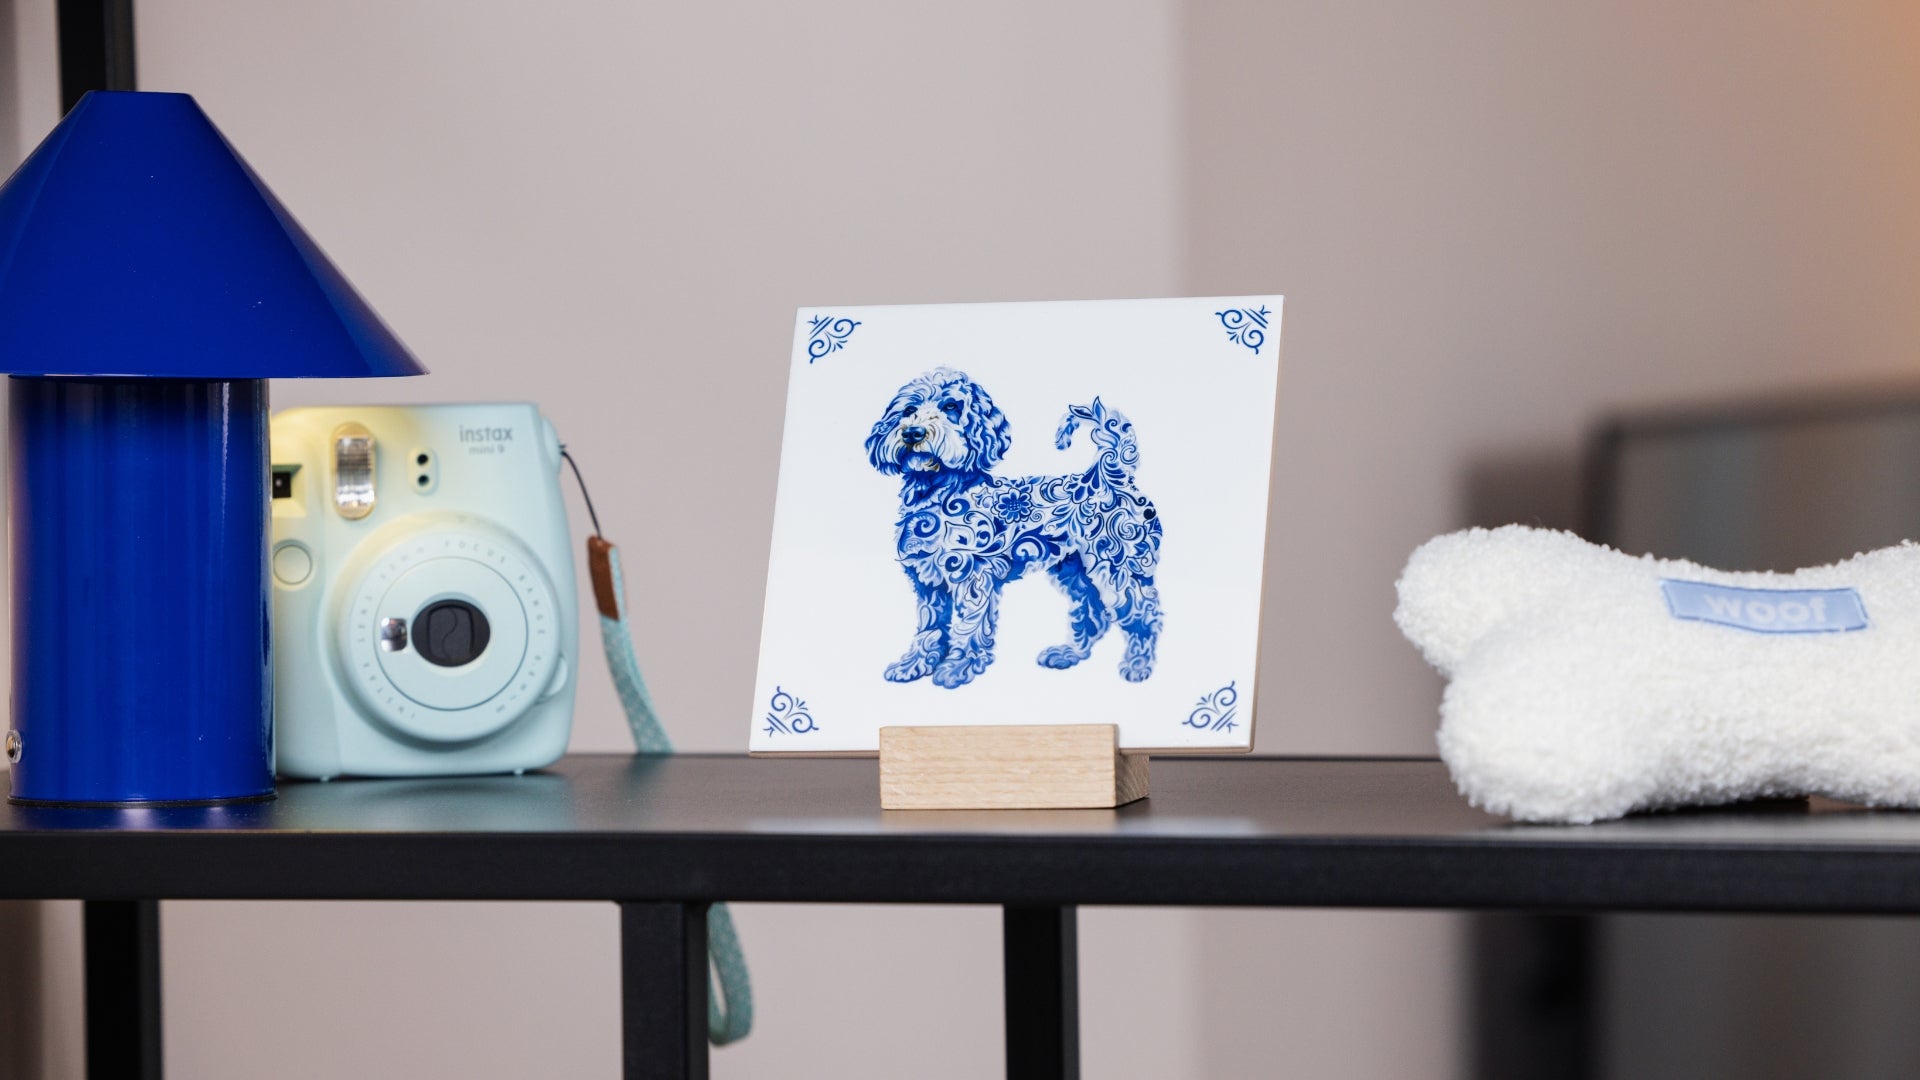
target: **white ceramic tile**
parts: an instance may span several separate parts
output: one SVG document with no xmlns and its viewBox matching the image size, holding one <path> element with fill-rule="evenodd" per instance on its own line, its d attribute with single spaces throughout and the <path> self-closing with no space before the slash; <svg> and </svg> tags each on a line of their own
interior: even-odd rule
<svg viewBox="0 0 1920 1080">
<path fill-rule="evenodd" d="M 797 319 L 750 747 L 755 752 L 874 751 L 882 725 L 1117 722 L 1125 748 L 1234 751 L 1250 747 L 1281 313 L 1279 296 L 1120 301 L 802 309 Z M 1078 663 L 1062 668 L 1040 663 L 1044 651 L 1073 642 L 1073 601 L 1059 581 L 1084 567 L 1084 609 L 1119 616 Z M 928 645 L 925 663 L 886 675 L 911 650 L 926 612 L 945 637 Z M 1071 406 L 1084 409 L 1068 448 L 1057 448 L 1056 435 Z M 989 661 L 980 665 L 988 635 L 973 629 L 997 592 Z M 996 428 L 1008 438 L 1002 454 L 980 469 Z M 941 492 L 909 507 L 905 488 Z M 1139 615 L 1157 600 L 1159 629 Z"/>
</svg>

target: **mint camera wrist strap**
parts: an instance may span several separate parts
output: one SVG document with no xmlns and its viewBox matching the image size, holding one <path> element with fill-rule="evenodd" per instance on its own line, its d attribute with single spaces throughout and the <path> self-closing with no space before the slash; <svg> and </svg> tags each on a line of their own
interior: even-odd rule
<svg viewBox="0 0 1920 1080">
<path fill-rule="evenodd" d="M 563 448 L 562 454 L 576 473 L 596 534 L 587 541 L 590 570 L 607 663 L 640 754 L 671 754 L 674 750 L 655 710 L 639 667 L 627 623 L 624 583 L 617 547 L 603 538 L 577 465 Z M 740 943 L 726 903 L 712 904 L 707 919 L 709 974 L 708 1037 L 713 1045 L 726 1045 L 745 1037 L 751 1029 L 753 1010 L 750 979 Z"/>
</svg>

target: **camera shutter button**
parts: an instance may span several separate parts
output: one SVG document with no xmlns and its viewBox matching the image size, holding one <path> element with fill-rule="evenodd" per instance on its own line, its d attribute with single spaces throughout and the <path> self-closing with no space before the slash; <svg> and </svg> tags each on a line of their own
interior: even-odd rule
<svg viewBox="0 0 1920 1080">
<path fill-rule="evenodd" d="M 312 573 L 313 563 L 310 552 L 301 544 L 289 542 L 281 545 L 274 551 L 271 564 L 274 577 L 283 584 L 289 586 L 298 585 L 306 581 Z"/>
</svg>

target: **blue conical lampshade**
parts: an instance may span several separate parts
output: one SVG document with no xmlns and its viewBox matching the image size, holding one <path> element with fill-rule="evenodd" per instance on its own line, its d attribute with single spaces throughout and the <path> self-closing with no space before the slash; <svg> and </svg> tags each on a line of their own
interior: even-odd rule
<svg viewBox="0 0 1920 1080">
<path fill-rule="evenodd" d="M 87 94 L 0 189 L 0 373 L 230 379 L 415 375 L 426 370 L 369 307 L 188 95 L 97 91 Z"/>
<path fill-rule="evenodd" d="M 268 530 L 268 378 L 414 375 L 425 370 L 357 294 L 188 95 L 95 92 L 85 96 L 0 190 L 0 373 L 8 373 L 9 552 L 14 656 L 11 714 L 5 741 L 12 800 L 55 804 L 145 804 L 263 798 L 274 794 Z"/>
</svg>

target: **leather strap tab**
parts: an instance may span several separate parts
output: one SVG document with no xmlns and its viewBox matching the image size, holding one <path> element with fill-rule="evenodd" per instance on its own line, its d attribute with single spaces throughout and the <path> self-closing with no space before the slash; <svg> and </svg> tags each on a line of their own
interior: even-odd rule
<svg viewBox="0 0 1920 1080">
<path fill-rule="evenodd" d="M 601 615 L 610 619 L 620 619 L 620 606 L 614 583 L 610 554 L 615 550 L 615 545 L 597 536 L 587 538 L 588 561 L 596 606 Z"/>
</svg>

